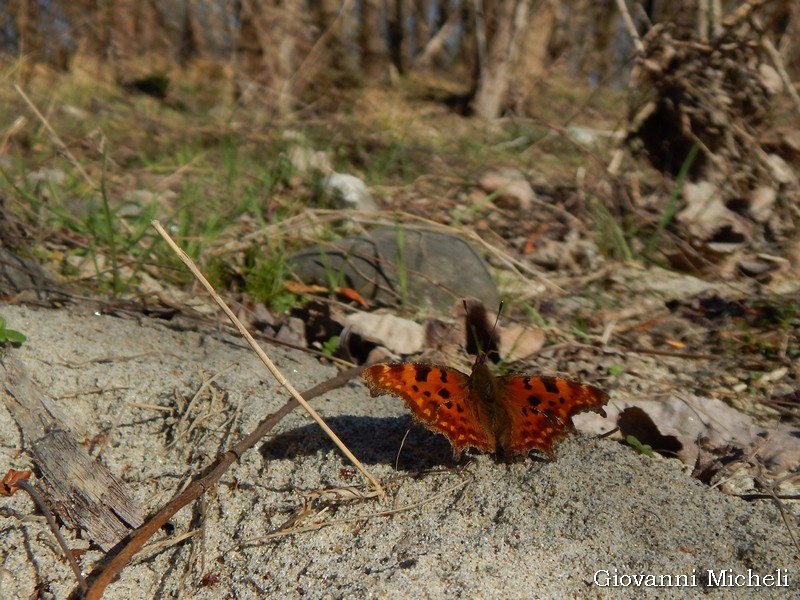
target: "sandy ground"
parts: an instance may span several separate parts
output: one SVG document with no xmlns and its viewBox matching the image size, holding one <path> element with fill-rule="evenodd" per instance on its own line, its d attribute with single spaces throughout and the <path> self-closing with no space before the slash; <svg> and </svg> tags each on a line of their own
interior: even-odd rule
<svg viewBox="0 0 800 600">
<path fill-rule="evenodd" d="M 642 456 L 615 442 L 578 434 L 560 445 L 553 463 L 531 459 L 508 466 L 483 455 L 454 467 L 446 440 L 414 426 L 395 467 L 395 459 L 411 419 L 400 401 L 389 396 L 372 398 L 358 381 L 313 402 L 334 429 L 387 487 L 389 499 L 362 498 L 322 504 L 312 496 L 325 489 L 355 486 L 363 491 L 362 478 L 304 413 L 296 409 L 257 449 L 246 454 L 201 501 L 175 515 L 172 528 L 155 538 L 167 544 L 144 551 L 107 590 L 106 598 L 256 598 L 425 597 L 429 598 L 698 597 L 705 591 L 712 597 L 798 597 L 800 562 L 778 508 L 770 501 L 749 502 L 722 494 L 691 479 L 678 461 Z M 285 394 L 241 341 L 212 331 L 202 333 L 164 322 L 97 315 L 77 309 L 55 311 L 5 305 L 0 313 L 11 327 L 28 335 L 28 343 L 12 351 L 63 413 L 76 437 L 125 482 L 148 514 L 164 504 L 187 479 L 284 402 Z M 76 587 L 71 571 L 60 555 L 49 529 L 24 492 L 0 500 L 0 598 L 66 598 Z M 332 376 L 336 371 L 301 353 L 267 348 L 274 361 L 299 390 Z M 0 407 L 0 454 L 4 467 L 31 467 L 19 430 L 6 409 Z M 61 528 L 72 548 L 87 550 L 79 558 L 88 573 L 104 554 L 69 528 Z M 718 579 L 724 570 L 750 585 L 704 590 L 710 569 Z M 685 585 L 650 588 L 632 577 L 653 574 L 656 583 Z M 784 587 L 764 585 L 777 570 Z M 789 518 L 797 524 L 800 507 L 788 504 Z M 297 531 L 280 534 L 289 522 Z"/>
</svg>

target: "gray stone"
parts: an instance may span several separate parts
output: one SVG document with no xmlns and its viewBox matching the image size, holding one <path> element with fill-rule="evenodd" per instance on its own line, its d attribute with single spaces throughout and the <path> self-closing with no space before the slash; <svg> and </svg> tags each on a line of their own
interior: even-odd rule
<svg viewBox="0 0 800 600">
<path fill-rule="evenodd" d="M 290 259 L 289 263 L 295 275 L 304 283 L 324 285 L 330 288 L 347 287 L 355 289 L 367 300 L 386 305 L 407 304 L 440 312 L 449 311 L 456 300 L 470 295 L 480 300 L 488 307 L 498 306 L 499 300 L 497 290 L 487 265 L 480 255 L 464 239 L 451 234 L 412 228 L 381 227 L 373 230 L 366 236 L 344 238 L 333 243 L 321 243 L 297 254 Z"/>
</svg>

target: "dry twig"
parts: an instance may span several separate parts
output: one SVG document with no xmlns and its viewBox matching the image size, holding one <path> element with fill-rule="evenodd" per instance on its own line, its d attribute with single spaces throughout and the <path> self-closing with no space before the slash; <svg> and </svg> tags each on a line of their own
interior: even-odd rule
<svg viewBox="0 0 800 600">
<path fill-rule="evenodd" d="M 786 90 L 793 102 L 796 109 L 800 114 L 800 96 L 794 86 L 785 68 L 785 65 L 779 52 L 770 39 L 763 37 L 761 41 L 762 45 L 769 55 L 777 71 Z"/>
<path fill-rule="evenodd" d="M 383 497 L 385 493 L 378 482 L 351 453 L 308 404 L 307 400 L 340 386 L 361 373 L 363 367 L 353 368 L 301 394 L 286 380 L 245 328 L 210 285 L 187 255 L 181 251 L 158 222 L 153 222 L 155 227 L 177 254 L 209 292 L 278 381 L 289 391 L 292 397 L 284 406 L 261 422 L 255 430 L 236 444 L 182 491 L 158 511 L 143 525 L 132 533 L 128 541 L 95 577 L 85 596 L 89 600 L 99 600 L 106 588 L 150 538 L 178 511 L 199 497 L 208 489 L 214 485 L 227 470 L 243 453 L 251 448 L 286 415 L 299 405 L 304 407 L 370 482 L 379 496 Z"/>
<path fill-rule="evenodd" d="M 642 55 L 644 52 L 644 46 L 639 36 L 627 7 L 625 0 L 616 0 L 617 6 L 629 35 L 630 36 L 636 50 L 637 54 Z"/>
<path fill-rule="evenodd" d="M 280 409 L 263 420 L 253 431 L 220 457 L 182 491 L 159 510 L 139 528 L 132 533 L 127 542 L 103 567 L 94 577 L 85 597 L 89 600 L 99 600 L 108 584 L 113 581 L 150 538 L 180 510 L 199 497 L 218 482 L 221 477 L 238 458 L 257 443 L 287 415 L 300 404 L 292 397 Z M 306 399 L 311 399 L 343 385 L 361 372 L 364 367 L 356 367 L 340 374 L 302 393 Z"/>
<path fill-rule="evenodd" d="M 16 482 L 15 486 L 25 491 L 30 497 L 45 517 L 51 530 L 55 537 L 78 582 L 80 589 L 85 593 L 88 588 L 80 567 L 77 563 L 66 541 L 61 534 L 58 526 L 52 513 L 43 498 L 27 480 L 21 479 Z"/>
<path fill-rule="evenodd" d="M 159 233 L 191 271 L 234 325 L 276 380 L 304 409 L 336 445 L 382 496 L 384 495 L 380 484 L 360 462 L 328 426 L 319 414 L 314 410 L 294 387 L 282 374 L 244 326 L 205 278 L 188 255 L 180 249 L 163 228 L 158 221 L 153 221 L 153 225 Z"/>
</svg>

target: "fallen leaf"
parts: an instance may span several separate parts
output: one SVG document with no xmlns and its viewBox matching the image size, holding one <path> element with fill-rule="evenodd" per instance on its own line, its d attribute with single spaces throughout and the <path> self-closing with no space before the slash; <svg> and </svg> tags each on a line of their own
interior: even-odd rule
<svg viewBox="0 0 800 600">
<path fill-rule="evenodd" d="M 307 284 L 293 280 L 289 280 L 284 283 L 284 288 L 289 292 L 298 295 L 308 295 L 328 293 L 330 289 L 324 286 L 313 284 Z"/>
<path fill-rule="evenodd" d="M 748 244 L 752 238 L 751 228 L 745 220 L 727 207 L 723 200 L 722 193 L 716 185 L 708 181 L 690 182 L 684 185 L 683 191 L 686 207 L 676 215 L 677 221 L 681 223 L 690 236 L 709 245 L 715 252 L 724 253 L 732 252 Z"/>
<path fill-rule="evenodd" d="M 574 416 L 574 423 L 579 430 L 599 434 L 609 431 L 611 423 L 628 426 L 628 433 L 657 449 L 660 443 L 667 439 L 676 441 L 680 448 L 675 454 L 685 463 L 695 468 L 709 448 L 740 448 L 742 455 L 751 455 L 773 474 L 782 474 L 795 467 L 800 461 L 800 430 L 780 423 L 761 426 L 752 416 L 735 409 L 720 400 L 687 393 L 682 393 L 663 400 L 612 400 L 606 407 L 607 419 L 588 413 Z M 634 408 L 639 412 L 635 422 L 642 423 L 645 416 L 655 427 L 651 435 L 630 432 L 631 421 L 624 422 L 629 410 Z M 698 444 L 703 440 L 703 448 Z"/>
<path fill-rule="evenodd" d="M 500 338 L 500 349 L 501 355 L 504 359 L 512 361 L 522 360 L 538 353 L 544 345 L 545 341 L 545 334 L 543 330 L 539 328 L 531 329 L 526 328 L 520 325 L 513 325 L 504 328 L 499 332 Z"/>
<path fill-rule="evenodd" d="M 424 335 L 424 328 L 416 322 L 389 314 L 362 312 L 356 312 L 346 317 L 345 322 L 348 331 L 376 342 L 397 354 L 408 355 L 419 352 L 423 349 Z"/>
<path fill-rule="evenodd" d="M 6 496 L 10 496 L 20 489 L 16 484 L 20 481 L 29 479 L 32 473 L 30 470 L 20 470 L 10 469 L 0 483 L 0 495 Z"/>
<path fill-rule="evenodd" d="M 534 231 L 530 233 L 523 247 L 522 252 L 525 255 L 532 253 L 536 248 L 538 242 L 542 235 L 547 232 L 549 225 L 547 224 L 543 224 L 538 226 Z"/>
<path fill-rule="evenodd" d="M 346 288 L 340 287 L 335 290 L 337 294 L 342 296 L 347 299 L 355 302 L 364 307 L 368 307 L 369 305 L 365 299 L 354 289 L 350 288 Z"/>
<path fill-rule="evenodd" d="M 536 198 L 536 194 L 522 173 L 515 169 L 499 169 L 487 172 L 480 177 L 479 186 L 486 192 L 492 196 L 495 204 L 503 208 L 525 211 L 529 211 Z"/>
</svg>

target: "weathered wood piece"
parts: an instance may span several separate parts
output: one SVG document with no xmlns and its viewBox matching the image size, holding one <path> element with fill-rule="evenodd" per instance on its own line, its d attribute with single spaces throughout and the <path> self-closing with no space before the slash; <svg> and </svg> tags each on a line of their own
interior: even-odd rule
<svg viewBox="0 0 800 600">
<path fill-rule="evenodd" d="M 90 455 L 78 443 L 58 415 L 57 411 L 31 380 L 23 363 L 6 354 L 0 357 L 0 377 L 3 381 L 3 401 L 22 431 L 25 449 L 30 454 L 42 477 L 43 487 L 42 493 L 54 512 L 65 522 L 84 531 L 87 536 L 104 550 L 109 550 L 126 536 L 130 530 L 139 527 L 143 522 L 141 507 L 129 494 L 124 483 Z"/>
</svg>

